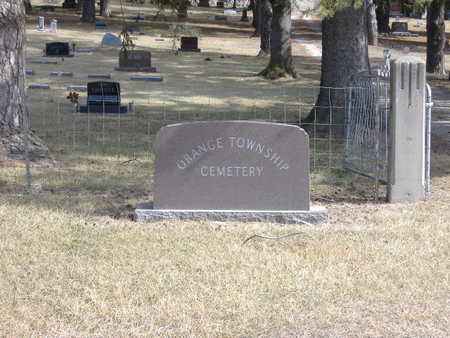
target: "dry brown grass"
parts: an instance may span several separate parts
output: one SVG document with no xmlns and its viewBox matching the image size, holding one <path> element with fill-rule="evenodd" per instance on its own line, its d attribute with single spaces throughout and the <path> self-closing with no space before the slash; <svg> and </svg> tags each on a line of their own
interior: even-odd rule
<svg viewBox="0 0 450 338">
<path fill-rule="evenodd" d="M 48 166 L 33 167 L 33 194 L 27 194 L 17 186 L 23 184 L 23 167 L 1 167 L 0 174 L 0 333 L 6 337 L 44 336 L 51 337 L 134 337 L 138 336 L 191 337 L 263 337 L 336 336 L 341 337 L 380 336 L 448 337 L 450 324 L 449 297 L 450 174 L 450 147 L 445 139 L 435 139 L 433 158 L 433 197 L 426 202 L 393 205 L 352 202 L 359 183 L 346 177 L 315 174 L 313 196 L 329 208 L 330 222 L 319 226 L 198 222 L 164 222 L 149 224 L 138 224 L 126 218 L 134 205 L 149 194 L 153 158 L 139 157 L 140 161 L 125 162 L 133 157 L 125 154 L 119 159 L 105 152 L 65 147 L 49 136 L 58 161 Z M 294 232 L 301 234 L 278 241 L 255 239 L 243 244 L 244 240 L 253 234 L 282 235 Z M 235 68 L 229 70 L 237 74 L 247 67 L 259 68 L 255 58 L 236 57 Z M 167 83 L 175 93 L 184 87 L 182 79 L 171 73 L 176 80 Z M 85 59 L 80 66 L 72 59 L 74 69 L 84 73 L 94 70 Z M 255 79 L 238 88 L 253 90 L 266 85 Z M 101 52 L 100 56 L 113 60 L 114 52 Z M 214 65 L 208 74 L 220 71 Z M 190 98 L 193 105 L 197 104 L 197 98 Z M 42 40 L 33 42 L 41 46 Z"/>
</svg>

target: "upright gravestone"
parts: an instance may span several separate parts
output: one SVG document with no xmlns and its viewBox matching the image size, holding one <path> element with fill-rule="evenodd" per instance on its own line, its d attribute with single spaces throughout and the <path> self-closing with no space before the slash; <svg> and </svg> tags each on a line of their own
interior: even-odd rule
<svg viewBox="0 0 450 338">
<path fill-rule="evenodd" d="M 128 51 L 121 50 L 119 54 L 119 67 L 115 69 L 119 71 L 146 72 L 155 72 L 158 70 L 151 65 L 151 52 L 142 50 L 126 50 Z"/>
<path fill-rule="evenodd" d="M 121 91 L 119 82 L 97 81 L 99 82 L 91 82 L 87 84 L 87 106 L 80 106 L 80 112 L 113 114 L 126 113 L 128 108 L 125 106 L 121 106 Z"/>
<path fill-rule="evenodd" d="M 72 57 L 74 56 L 72 51 L 68 42 L 54 42 L 50 43 L 46 44 L 45 52 L 45 56 L 50 57 Z"/>
<path fill-rule="evenodd" d="M 198 38 L 196 37 L 181 37 L 181 47 L 179 50 L 179 51 L 188 52 L 198 52 L 202 51 L 198 48 Z"/>
<path fill-rule="evenodd" d="M 400 34 L 408 33 L 408 22 L 405 22 L 395 21 L 393 22 L 392 23 L 391 32 L 394 33 L 402 33 Z"/>
<path fill-rule="evenodd" d="M 311 223 L 322 221 L 327 217 L 324 209 L 310 207 L 309 178 L 309 145 L 307 133 L 297 126 L 262 122 L 238 121 L 215 121 L 177 124 L 162 128 L 158 134 L 155 150 L 156 154 L 156 163 L 154 181 L 154 207 L 139 206 L 136 211 L 137 220 L 178 219 L 194 219 L 205 218 L 215 220 L 273 221 L 284 223 L 306 222 Z"/>
<path fill-rule="evenodd" d="M 41 31 L 45 31 L 45 17 L 41 16 L 38 16 L 38 25 L 37 30 L 43 32 Z"/>
<path fill-rule="evenodd" d="M 427 159 L 426 145 L 429 141 L 426 136 L 426 66 L 420 59 L 405 57 L 391 61 L 391 92 L 392 92 L 389 136 L 388 197 L 389 202 L 415 202 L 425 198 L 427 183 L 429 176 L 429 159 Z"/>
<path fill-rule="evenodd" d="M 62 5 L 63 8 L 68 9 L 75 9 L 77 8 L 77 4 L 75 0 L 65 0 L 63 4 Z"/>
</svg>

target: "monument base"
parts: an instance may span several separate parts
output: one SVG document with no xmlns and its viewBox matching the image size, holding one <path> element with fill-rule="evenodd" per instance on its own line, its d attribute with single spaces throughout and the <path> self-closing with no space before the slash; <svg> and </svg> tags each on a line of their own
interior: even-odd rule
<svg viewBox="0 0 450 338">
<path fill-rule="evenodd" d="M 168 210 L 170 209 L 161 210 L 153 209 L 153 203 L 141 203 L 135 210 L 134 215 L 136 221 L 142 222 L 146 221 L 153 222 L 164 220 L 204 220 L 225 222 L 226 221 L 251 222 L 263 222 L 287 224 L 317 224 L 326 222 L 328 217 L 326 208 L 318 206 L 312 206 L 310 211 L 294 211 L 246 210 Z"/>
<path fill-rule="evenodd" d="M 181 52 L 191 52 L 200 53 L 201 51 L 201 49 L 185 49 L 179 48 L 178 51 Z"/>
<path fill-rule="evenodd" d="M 117 71 L 130 72 L 142 72 L 153 73 L 157 73 L 160 71 L 155 67 L 115 67 L 116 72 Z"/>
</svg>

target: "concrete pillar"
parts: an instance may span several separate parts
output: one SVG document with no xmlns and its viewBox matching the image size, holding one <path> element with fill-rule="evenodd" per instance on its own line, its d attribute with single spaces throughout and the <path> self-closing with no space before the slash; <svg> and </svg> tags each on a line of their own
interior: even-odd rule
<svg viewBox="0 0 450 338">
<path fill-rule="evenodd" d="M 417 201 L 425 198 L 425 122 L 426 80 L 425 63 L 415 58 L 407 57 L 391 61 L 391 111 L 389 124 L 388 193 L 388 202 L 396 202 Z"/>
</svg>

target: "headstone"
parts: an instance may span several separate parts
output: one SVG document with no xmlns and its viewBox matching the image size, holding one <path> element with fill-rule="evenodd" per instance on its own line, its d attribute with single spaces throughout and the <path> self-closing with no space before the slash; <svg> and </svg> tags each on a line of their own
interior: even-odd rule
<svg viewBox="0 0 450 338">
<path fill-rule="evenodd" d="M 210 7 L 209 0 L 199 0 L 198 7 Z"/>
<path fill-rule="evenodd" d="M 216 6 L 218 8 L 224 8 L 225 6 L 224 5 L 224 1 L 217 1 Z"/>
<path fill-rule="evenodd" d="M 117 82 L 112 82 L 100 81 L 98 82 L 91 82 L 87 84 L 87 106 L 80 106 L 80 112 L 99 113 L 126 113 L 128 107 L 121 107 L 121 99 L 120 84 Z"/>
<path fill-rule="evenodd" d="M 25 74 L 28 76 L 32 76 L 34 75 L 34 71 L 31 69 L 25 69 Z"/>
<path fill-rule="evenodd" d="M 103 46 L 107 46 L 120 47 L 122 46 L 122 42 L 120 38 L 116 35 L 112 33 L 107 33 L 103 36 L 101 44 Z"/>
<path fill-rule="evenodd" d="M 196 37 L 181 37 L 181 47 L 179 50 L 179 51 L 188 52 L 198 52 L 202 51 L 198 48 L 198 38 Z"/>
<path fill-rule="evenodd" d="M 41 16 L 38 16 L 38 25 L 37 30 L 40 31 L 44 31 L 45 29 L 45 17 Z"/>
<path fill-rule="evenodd" d="M 63 4 L 62 5 L 63 8 L 68 9 L 75 9 L 77 8 L 77 4 L 75 0 L 65 0 Z"/>
<path fill-rule="evenodd" d="M 396 21 L 392 22 L 391 32 L 394 33 L 407 33 L 408 31 L 408 22 L 405 22 Z"/>
<path fill-rule="evenodd" d="M 66 42 L 52 42 L 46 44 L 45 52 L 45 56 L 50 57 L 72 57 L 73 55 L 72 50 L 71 52 L 70 44 Z"/>
<path fill-rule="evenodd" d="M 51 22 L 50 27 L 50 31 L 54 33 L 57 33 L 57 25 L 58 27 L 57 23 L 58 23 L 56 19 L 53 19 Z"/>
<path fill-rule="evenodd" d="M 125 51 L 121 50 L 119 54 L 119 67 L 115 70 L 124 71 L 128 71 L 151 72 L 156 72 L 157 69 L 151 65 L 151 54 L 149 51 L 139 50 L 129 50 Z"/>
<path fill-rule="evenodd" d="M 166 215 L 183 214 L 193 215 L 198 210 L 202 216 L 208 215 L 219 218 L 239 215 L 247 220 L 264 220 L 268 215 L 278 221 L 285 222 L 298 221 L 298 216 L 310 213 L 309 170 L 309 142 L 307 133 L 297 126 L 273 123 L 245 121 L 213 121 L 176 124 L 164 127 L 158 132 L 155 150 L 156 159 L 154 179 L 154 211 L 159 215 L 166 210 Z M 142 219 L 151 219 L 151 211 L 141 213 Z"/>
</svg>

